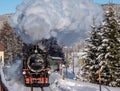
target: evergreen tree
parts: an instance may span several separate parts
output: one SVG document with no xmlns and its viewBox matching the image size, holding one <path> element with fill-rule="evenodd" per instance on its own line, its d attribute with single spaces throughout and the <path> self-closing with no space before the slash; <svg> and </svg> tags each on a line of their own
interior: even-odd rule
<svg viewBox="0 0 120 91">
<path fill-rule="evenodd" d="M 102 79 L 103 84 L 113 86 L 120 86 L 120 78 L 117 77 L 120 75 L 120 42 L 119 37 L 120 39 L 120 34 L 119 29 L 120 31 L 119 25 L 116 19 L 115 20 L 114 12 L 111 7 L 110 9 L 109 7 L 109 11 L 105 12 L 105 20 L 103 22 L 103 26 L 101 30 L 102 32 L 102 37 L 101 35 L 102 40 L 102 44 L 98 47 L 98 54 L 99 54 L 97 58 L 100 62 L 99 65 L 101 68 L 100 67 L 101 71 Z"/>
<path fill-rule="evenodd" d="M 120 26 L 117 20 L 116 18 L 115 20 L 114 12 L 111 7 L 108 12 L 107 10 L 105 13 L 105 18 L 102 25 L 101 25 L 97 28 L 98 27 L 94 27 L 93 31 L 91 32 L 91 36 L 89 40 L 87 40 L 88 44 L 86 53 L 87 53 L 85 60 L 84 72 L 85 71 L 87 71 L 88 78 L 90 82 L 98 83 L 97 82 L 98 74 L 97 74 L 99 69 L 101 72 L 102 84 L 108 85 L 111 86 L 116 86 L 120 87 L 120 77 L 119 79 L 120 71 Z"/>
<path fill-rule="evenodd" d="M 101 40 L 102 42 L 101 37 L 101 31 L 99 31 L 96 27 L 94 22 L 93 21 L 92 30 L 90 33 L 90 38 L 86 40 L 87 42 L 87 46 L 85 52 L 86 52 L 86 56 L 84 60 L 85 60 L 85 66 L 84 64 L 83 69 L 87 77 L 86 78 L 91 82 L 96 83 L 97 81 L 98 76 L 97 72 L 99 68 L 99 64 L 98 66 L 99 63 L 97 59 L 96 59 L 98 55 L 98 48 L 101 44 Z"/>
</svg>

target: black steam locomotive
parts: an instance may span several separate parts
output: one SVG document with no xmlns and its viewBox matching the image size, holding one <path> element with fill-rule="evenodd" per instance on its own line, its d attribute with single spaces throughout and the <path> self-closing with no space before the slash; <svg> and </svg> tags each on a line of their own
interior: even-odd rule
<svg viewBox="0 0 120 91">
<path fill-rule="evenodd" d="M 42 50 L 36 45 L 32 46 L 34 45 L 30 45 L 28 46 L 23 49 L 24 51 L 23 65 L 23 69 L 22 70 L 24 78 L 25 84 L 26 86 L 33 87 L 45 87 L 49 86 L 49 76 L 50 64 L 48 58 L 48 53 L 43 51 L 44 50 Z"/>
</svg>

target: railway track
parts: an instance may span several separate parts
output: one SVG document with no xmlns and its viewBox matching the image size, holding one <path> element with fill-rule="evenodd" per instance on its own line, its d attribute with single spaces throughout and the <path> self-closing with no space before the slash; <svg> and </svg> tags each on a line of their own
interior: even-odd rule
<svg viewBox="0 0 120 91">
<path fill-rule="evenodd" d="M 44 88 L 36 87 L 26 87 L 25 91 L 53 91 L 51 87 L 51 86 L 47 87 L 42 87 Z"/>
<path fill-rule="evenodd" d="M 35 88 L 31 87 L 30 90 L 25 90 L 28 91 L 54 91 L 50 88 L 52 87 L 39 88 Z"/>
</svg>

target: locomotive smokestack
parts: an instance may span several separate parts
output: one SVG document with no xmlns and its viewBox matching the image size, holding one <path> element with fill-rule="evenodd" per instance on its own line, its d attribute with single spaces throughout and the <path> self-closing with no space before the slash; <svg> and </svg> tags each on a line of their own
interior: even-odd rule
<svg viewBox="0 0 120 91">
<path fill-rule="evenodd" d="M 38 45 L 36 45 L 35 48 L 35 53 L 38 53 Z"/>
</svg>

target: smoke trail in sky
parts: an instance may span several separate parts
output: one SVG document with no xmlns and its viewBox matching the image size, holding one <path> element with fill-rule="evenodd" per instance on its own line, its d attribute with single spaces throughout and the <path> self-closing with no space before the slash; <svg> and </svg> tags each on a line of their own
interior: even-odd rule
<svg viewBox="0 0 120 91">
<path fill-rule="evenodd" d="M 55 37 L 60 41 L 67 45 L 73 44 L 74 42 L 78 41 L 87 37 L 87 35 L 86 33 L 91 30 L 90 27 L 91 23 L 92 25 L 92 21 L 93 15 L 96 19 L 96 23 L 98 24 L 102 19 L 103 10 L 102 10 L 101 6 L 98 5 L 93 3 L 93 0 L 24 0 L 22 4 L 17 7 L 17 9 L 16 13 L 12 16 L 11 20 L 11 24 L 15 29 L 17 34 L 27 43 L 34 43 L 42 39 L 48 39 L 51 37 Z"/>
</svg>

